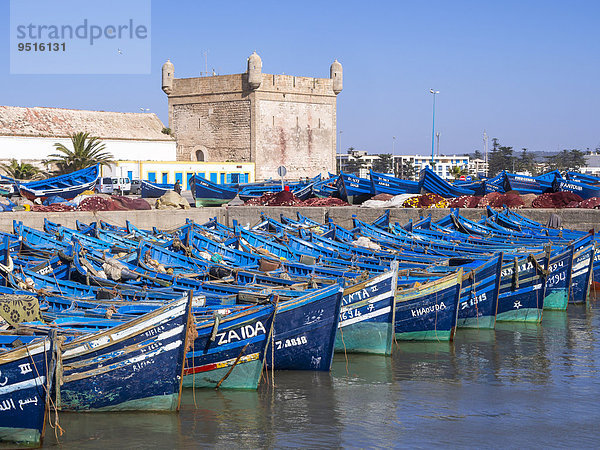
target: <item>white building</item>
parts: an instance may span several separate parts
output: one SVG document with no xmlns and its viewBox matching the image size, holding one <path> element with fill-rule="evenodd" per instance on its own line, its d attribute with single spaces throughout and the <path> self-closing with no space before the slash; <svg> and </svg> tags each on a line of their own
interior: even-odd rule
<svg viewBox="0 0 600 450">
<path fill-rule="evenodd" d="M 12 158 L 40 166 L 49 154 L 56 153 L 54 144 L 61 143 L 70 148 L 69 135 L 79 132 L 87 132 L 92 136 L 98 136 L 105 145 L 105 149 L 117 160 L 176 160 L 176 143 L 172 137 L 162 132 L 164 125 L 154 113 L 128 113 L 63 109 L 57 108 L 0 106 L 0 161 L 6 162 Z"/>
<path fill-rule="evenodd" d="M 442 155 L 440 156 L 434 156 L 434 161 L 433 170 L 440 176 L 445 179 L 454 179 L 452 172 L 452 168 L 457 166 L 466 171 L 470 170 L 470 161 L 468 156 L 463 155 L 459 156 L 455 155 L 449 156 Z M 370 155 L 365 151 L 352 150 L 345 154 L 337 154 L 338 164 L 343 172 L 350 161 L 357 159 L 363 161 L 363 165 L 360 170 L 359 177 L 368 178 L 369 172 L 372 169 L 374 161 L 380 158 L 378 155 Z M 413 165 L 416 178 L 423 168 L 427 167 L 431 167 L 431 156 L 415 155 L 393 155 L 395 166 L 401 160 L 404 165 Z"/>
<path fill-rule="evenodd" d="M 595 152 L 584 156 L 586 162 L 586 166 L 581 168 L 580 172 L 596 176 L 600 176 L 600 154 Z"/>
<path fill-rule="evenodd" d="M 159 183 L 173 183 L 179 181 L 183 189 L 189 189 L 189 180 L 196 174 L 217 184 L 234 183 L 247 183 L 255 181 L 255 165 L 251 162 L 238 163 L 234 162 L 203 162 L 181 161 L 141 161 L 119 161 L 107 168 L 103 168 L 103 175 L 114 177 L 127 177 L 131 179 L 142 179 Z"/>
<path fill-rule="evenodd" d="M 477 158 L 473 159 L 470 159 L 469 164 L 469 175 L 477 177 L 481 174 L 487 176 L 489 169 L 489 164 L 485 162 L 486 161 L 482 159 Z"/>
</svg>

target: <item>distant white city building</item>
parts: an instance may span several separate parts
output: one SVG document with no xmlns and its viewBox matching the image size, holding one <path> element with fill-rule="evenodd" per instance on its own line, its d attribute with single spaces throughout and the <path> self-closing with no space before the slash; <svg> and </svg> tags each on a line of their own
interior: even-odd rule
<svg viewBox="0 0 600 450">
<path fill-rule="evenodd" d="M 586 163 L 586 167 L 583 167 L 579 170 L 583 173 L 589 174 L 591 175 L 600 176 L 600 154 L 595 152 L 584 156 Z"/>
<path fill-rule="evenodd" d="M 485 162 L 485 160 L 477 158 L 469 159 L 469 175 L 477 177 L 481 174 L 488 175 L 489 168 L 489 164 Z"/>
<path fill-rule="evenodd" d="M 468 172 L 469 175 L 476 175 L 477 171 L 472 171 L 473 168 L 478 170 L 484 167 L 478 161 L 482 161 L 485 166 L 484 160 L 473 160 L 478 162 L 472 167 L 469 157 L 464 155 L 452 155 L 450 156 L 442 155 L 440 156 L 434 156 L 433 170 L 444 179 L 454 179 L 452 172 L 452 167 L 458 167 Z M 342 171 L 347 167 L 350 161 L 359 159 L 363 161 L 363 165 L 358 176 L 367 178 L 374 162 L 379 159 L 379 155 L 369 155 L 366 151 L 352 150 L 345 154 L 337 154 L 338 164 Z M 395 167 L 399 165 L 400 161 L 405 165 L 413 166 L 416 177 L 423 168 L 427 167 L 431 167 L 431 156 L 415 155 L 393 155 Z"/>
</svg>

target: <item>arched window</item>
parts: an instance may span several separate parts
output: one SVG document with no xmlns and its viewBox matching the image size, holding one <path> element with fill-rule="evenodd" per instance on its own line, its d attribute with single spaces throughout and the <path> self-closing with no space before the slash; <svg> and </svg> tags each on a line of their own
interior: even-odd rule
<svg viewBox="0 0 600 450">
<path fill-rule="evenodd" d="M 204 154 L 202 150 L 198 150 L 195 152 L 196 156 L 196 160 L 199 161 L 204 161 Z"/>
</svg>

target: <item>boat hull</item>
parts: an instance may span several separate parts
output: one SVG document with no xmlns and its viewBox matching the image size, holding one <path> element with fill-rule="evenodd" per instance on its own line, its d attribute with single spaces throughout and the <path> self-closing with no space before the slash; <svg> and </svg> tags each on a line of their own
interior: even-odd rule
<svg viewBox="0 0 600 450">
<path fill-rule="evenodd" d="M 198 336 L 195 340 L 193 350 L 186 354 L 186 365 L 183 382 L 183 387 L 206 388 L 241 389 L 257 389 L 264 363 L 265 351 L 270 338 L 274 313 L 274 309 L 272 305 L 256 306 L 245 311 L 228 314 L 217 325 L 215 330 L 215 320 L 205 321 L 196 325 Z"/>
<path fill-rule="evenodd" d="M 572 247 L 550 259 L 549 272 L 546 282 L 546 291 L 544 299 L 544 310 L 566 310 L 568 302 L 571 283 L 573 256 L 573 248 Z"/>
<path fill-rule="evenodd" d="M 502 276 L 496 317 L 496 321 L 540 322 L 542 319 L 545 291 L 545 275 L 537 269 L 533 262 L 528 258 L 523 258 L 515 265 L 513 261 L 508 263 L 503 266 L 501 276 Z"/>
<path fill-rule="evenodd" d="M 343 293 L 343 289 L 336 285 L 318 291 L 298 299 L 285 301 L 279 305 L 274 323 L 274 350 L 271 354 L 271 344 L 267 352 L 266 363 L 268 367 L 273 367 L 278 370 L 303 370 L 326 371 L 330 370 L 333 357 L 335 340 Z"/>
<path fill-rule="evenodd" d="M 61 410 L 94 412 L 143 410 L 148 411 L 167 411 L 176 410 L 178 406 L 189 312 L 189 301 L 181 298 L 153 312 L 111 329 L 73 341 L 63 347 L 61 376 L 62 384 L 56 394 L 56 404 Z"/>
<path fill-rule="evenodd" d="M 46 399 L 47 369 L 50 363 L 50 341 L 47 339 L 0 355 L 0 442 L 7 442 L 31 446 L 38 446 L 42 443 L 46 414 Z"/>
<path fill-rule="evenodd" d="M 569 298 L 569 303 L 585 303 L 589 296 L 591 280 L 593 271 L 593 261 L 595 254 L 595 250 L 594 245 L 589 245 L 577 251 L 576 251 L 573 257 L 572 273 L 571 290 L 571 294 Z"/>
<path fill-rule="evenodd" d="M 390 271 L 346 289 L 343 297 L 339 323 L 335 341 L 335 351 L 351 353 L 369 353 L 385 355 L 391 355 L 394 332 L 395 296 L 397 280 L 397 267 Z"/>
<path fill-rule="evenodd" d="M 500 274 L 502 263 L 502 255 L 497 255 L 477 269 L 473 270 L 468 273 L 464 274 L 461 289 L 457 324 L 457 328 L 494 328 L 495 324 L 498 298 Z"/>
<path fill-rule="evenodd" d="M 434 281 L 415 288 L 397 291 L 396 298 L 395 329 L 395 338 L 399 340 L 423 340 L 448 341 L 453 339 L 457 320 L 457 309 L 462 278 L 462 269 L 459 269 L 456 273 L 439 280 Z"/>
</svg>

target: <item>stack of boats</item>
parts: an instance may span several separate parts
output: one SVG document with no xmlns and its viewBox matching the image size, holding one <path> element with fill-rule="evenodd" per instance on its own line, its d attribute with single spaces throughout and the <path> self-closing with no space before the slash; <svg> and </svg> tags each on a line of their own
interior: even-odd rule
<svg viewBox="0 0 600 450">
<path fill-rule="evenodd" d="M 140 229 L 129 223 L 122 227 L 100 221 L 71 228 L 47 221 L 42 231 L 15 222 L 13 233 L 1 233 L 2 310 L 8 312 L 36 299 L 44 319 L 17 323 L 0 337 L 0 440 L 36 444 L 41 440 L 49 404 L 62 411 L 178 410 L 182 387 L 256 389 L 265 367 L 275 370 L 330 370 L 334 351 L 391 355 L 393 341 L 420 340 L 450 341 L 461 328 L 494 328 L 497 321 L 541 322 L 544 309 L 566 310 L 568 303 L 585 303 L 598 265 L 594 235 L 575 231 L 548 229 L 513 212 L 488 210 L 488 217 L 476 222 L 465 219 L 456 211 L 434 223 L 430 217 L 403 225 L 389 223 L 389 211 L 371 224 L 355 218 L 352 230 L 333 223 L 319 223 L 303 216 L 274 218 L 263 215 L 257 226 L 245 228 L 234 222 L 230 228 L 214 219 L 204 224 L 189 222 L 175 230 Z"/>
<path fill-rule="evenodd" d="M 537 194 L 562 191 L 576 193 L 585 200 L 594 197 L 600 197 L 600 177 L 573 172 L 567 172 L 564 178 L 557 170 L 535 177 L 509 173 L 504 171 L 492 178 L 472 182 L 458 181 L 451 183 L 443 179 L 434 171 L 427 167 L 420 172 L 419 181 L 404 180 L 390 175 L 370 171 L 370 178 L 366 179 L 342 172 L 339 176 L 331 174 L 326 178 L 319 175 L 311 179 L 287 182 L 285 188 L 301 200 L 311 197 L 337 197 L 354 204 L 359 204 L 377 194 L 388 194 L 392 195 L 433 193 L 448 198 L 470 195 L 482 196 L 489 193 L 515 191 L 521 194 Z M 242 202 L 258 198 L 267 193 L 279 192 L 285 187 L 280 181 L 269 180 L 252 183 L 232 183 L 218 184 L 205 178 L 199 173 L 189 178 L 189 185 L 197 206 L 219 206 L 229 202 L 237 196 Z M 44 180 L 23 183 L 3 176 L 14 184 L 14 191 L 32 200 L 38 198 L 42 200 L 54 196 L 59 196 L 68 200 L 73 198 L 87 190 L 93 190 L 100 175 L 100 169 L 97 165 L 65 175 Z M 143 180 L 141 194 L 144 198 L 157 198 L 174 189 L 174 185 L 155 183 Z"/>
<path fill-rule="evenodd" d="M 403 180 L 387 174 L 370 171 L 370 179 L 361 178 L 354 175 L 343 173 L 336 179 L 337 195 L 353 204 L 360 203 L 377 194 L 388 194 L 392 195 L 433 193 L 448 198 L 472 195 L 482 196 L 494 192 L 504 193 L 514 191 L 520 194 L 534 194 L 539 195 L 550 192 L 572 192 L 577 194 L 585 200 L 594 197 L 600 197 L 600 178 L 575 172 L 567 172 L 564 178 L 559 171 L 552 171 L 536 177 L 514 174 L 504 171 L 491 178 L 475 181 L 462 181 L 458 180 L 453 183 L 449 183 L 429 168 L 425 168 L 420 172 L 419 181 Z"/>
</svg>

